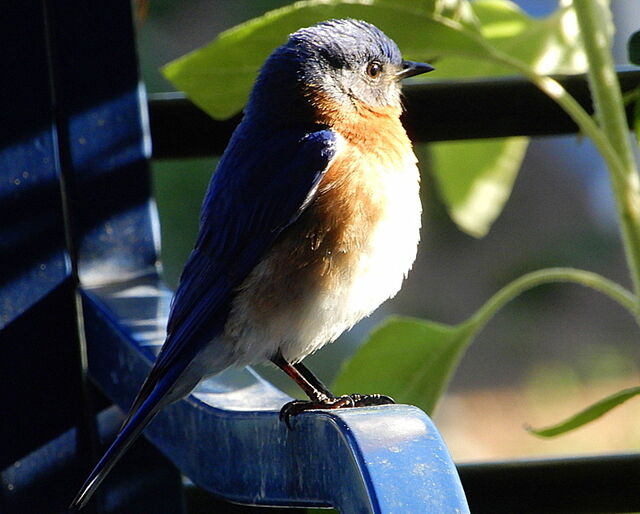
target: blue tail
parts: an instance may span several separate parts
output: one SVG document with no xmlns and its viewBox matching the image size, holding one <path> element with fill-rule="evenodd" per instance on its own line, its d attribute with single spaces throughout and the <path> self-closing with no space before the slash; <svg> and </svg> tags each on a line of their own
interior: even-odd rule
<svg viewBox="0 0 640 514">
<path fill-rule="evenodd" d="M 96 465 L 82 486 L 69 508 L 74 510 L 82 508 L 88 501 L 111 470 L 161 408 L 167 405 L 166 394 L 173 384 L 173 380 L 159 380 L 145 397 L 136 399 L 131 411 L 116 438 Z"/>
</svg>

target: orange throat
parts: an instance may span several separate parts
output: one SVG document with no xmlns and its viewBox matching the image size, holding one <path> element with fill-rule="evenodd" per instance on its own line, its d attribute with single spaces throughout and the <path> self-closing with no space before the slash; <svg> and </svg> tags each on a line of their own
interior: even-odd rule
<svg viewBox="0 0 640 514">
<path fill-rule="evenodd" d="M 349 143 L 367 152 L 375 151 L 378 149 L 404 151 L 411 146 L 400 120 L 402 109 L 401 105 L 374 106 L 366 104 L 356 99 L 352 99 L 353 109 L 346 109 L 325 95 L 314 92 L 312 105 L 316 112 L 317 121 L 328 126 L 342 136 Z"/>
</svg>

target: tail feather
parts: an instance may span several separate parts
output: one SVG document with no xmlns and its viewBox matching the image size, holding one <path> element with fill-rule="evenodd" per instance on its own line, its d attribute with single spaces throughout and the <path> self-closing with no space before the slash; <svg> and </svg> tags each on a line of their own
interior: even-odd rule
<svg viewBox="0 0 640 514">
<path fill-rule="evenodd" d="M 158 412 L 159 408 L 148 402 L 141 407 L 129 420 L 123 427 L 115 439 L 94 468 L 82 486 L 80 490 L 70 505 L 70 509 L 80 509 L 85 505 L 106 477 L 111 470 L 137 438 L 142 431 Z"/>
<path fill-rule="evenodd" d="M 131 411 L 127 417 L 119 433 L 94 468 L 82 486 L 80 490 L 70 505 L 69 509 L 80 509 L 85 505 L 112 469 L 144 429 L 151 421 L 162 407 L 167 405 L 167 392 L 173 384 L 173 380 L 159 380 L 145 398 L 137 398 Z"/>
</svg>

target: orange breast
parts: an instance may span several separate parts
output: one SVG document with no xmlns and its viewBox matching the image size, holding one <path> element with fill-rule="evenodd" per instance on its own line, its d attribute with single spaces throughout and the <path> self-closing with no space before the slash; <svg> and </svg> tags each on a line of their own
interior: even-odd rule
<svg viewBox="0 0 640 514">
<path fill-rule="evenodd" d="M 317 196 L 296 222 L 285 230 L 270 253 L 269 262 L 278 268 L 275 274 L 265 273 L 252 300 L 254 311 L 270 315 L 275 311 L 289 309 L 296 299 L 307 298 L 312 291 L 322 294 L 340 284 L 352 281 L 356 262 L 368 248 L 369 237 L 387 207 L 387 189 L 384 185 L 397 174 L 405 173 L 407 160 L 415 168 L 411 144 L 399 120 L 399 109 L 388 108 L 379 112 L 365 109 L 350 117 L 342 117 L 328 111 L 319 117 L 345 140 L 318 187 Z"/>
<path fill-rule="evenodd" d="M 368 112 L 361 116 L 333 124 L 332 128 L 344 138 L 345 143 L 330 166 L 319 186 L 317 196 L 297 222 L 287 229 L 276 249 L 293 276 L 291 282 L 296 284 L 314 282 L 319 285 L 323 283 L 329 288 L 332 281 L 347 279 L 351 261 L 358 258 L 358 253 L 366 249 L 368 236 L 386 209 L 386 192 L 385 182 L 395 174 L 403 173 L 407 156 L 413 160 L 411 145 L 395 112 L 384 115 Z"/>
<path fill-rule="evenodd" d="M 420 225 L 420 203 L 418 193 L 418 171 L 410 143 L 395 112 L 384 113 L 368 111 L 348 118 L 334 119 L 328 125 L 341 136 L 337 153 L 319 186 L 316 196 L 297 221 L 286 229 L 264 259 L 257 265 L 239 290 L 226 331 L 231 340 L 255 340 L 256 347 L 263 347 L 267 341 L 281 349 L 286 358 L 295 362 L 332 340 L 397 292 L 415 257 Z"/>
</svg>

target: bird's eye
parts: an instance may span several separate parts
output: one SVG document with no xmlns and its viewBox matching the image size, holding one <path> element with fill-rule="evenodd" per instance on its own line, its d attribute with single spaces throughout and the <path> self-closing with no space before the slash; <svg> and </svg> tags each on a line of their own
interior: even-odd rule
<svg viewBox="0 0 640 514">
<path fill-rule="evenodd" d="M 366 72 L 369 77 L 374 78 L 378 78 L 382 72 L 383 70 L 382 64 L 376 61 L 372 61 L 367 65 Z"/>
</svg>

